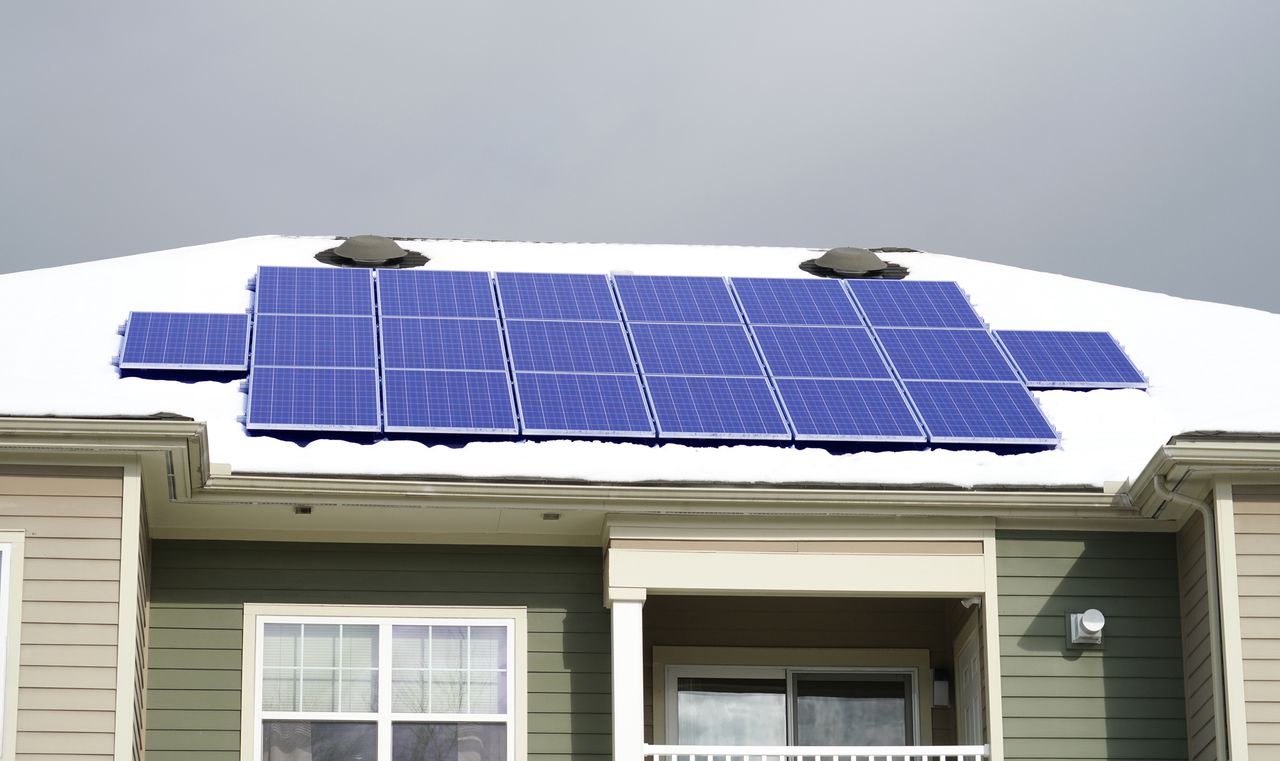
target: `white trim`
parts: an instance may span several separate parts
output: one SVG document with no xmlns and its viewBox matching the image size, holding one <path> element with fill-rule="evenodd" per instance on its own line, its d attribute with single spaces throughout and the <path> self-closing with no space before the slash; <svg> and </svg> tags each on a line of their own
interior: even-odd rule
<svg viewBox="0 0 1280 761">
<path fill-rule="evenodd" d="M 1248 761 L 1249 753 L 1241 631 L 1234 503 L 1231 483 L 1224 480 L 1217 480 L 1213 490 L 1215 523 L 1219 549 L 1218 562 L 1222 636 L 1222 656 L 1229 750 L 1232 761 Z"/>
<path fill-rule="evenodd" d="M 507 728 L 507 756 L 514 761 L 523 761 L 527 756 L 527 663 L 528 641 L 527 608 L 521 607 L 479 606 L 475 607 L 300 605 L 280 604 L 248 604 L 244 606 L 243 652 L 242 667 L 241 758 L 262 758 L 262 723 L 264 719 L 363 721 L 377 724 L 380 759 L 390 761 L 392 723 L 398 721 L 464 721 L 480 723 L 504 723 Z M 334 712 L 270 712 L 262 710 L 262 652 L 260 647 L 266 623 L 377 625 L 379 629 L 378 711 L 374 713 Z M 507 629 L 507 674 L 508 712 L 502 715 L 482 714 L 403 714 L 392 711 L 392 627 L 398 625 L 467 626 L 502 625 Z"/>
<path fill-rule="evenodd" d="M 141 483 L 141 464 L 135 459 L 124 464 L 122 491 L 120 563 L 118 610 L 114 751 L 115 761 L 132 761 L 142 750 L 135 745 L 136 704 L 136 679 L 138 666 L 139 610 L 139 586 L 141 567 L 142 500 Z"/>
<path fill-rule="evenodd" d="M 985 709 L 988 732 L 988 742 L 991 761 L 1003 761 L 1004 743 L 1002 693 L 1001 656 L 999 633 L 999 607 L 996 532 L 992 529 L 987 531 L 984 540 L 985 580 L 982 604 L 984 646 L 982 652 L 987 698 Z"/>
<path fill-rule="evenodd" d="M 18 682 L 21 638 L 23 565 L 25 553 L 25 533 L 21 531 L 0 531 L 0 617 L 0 650 L 4 657 L 3 667 L 0 671 L 0 760 L 11 761 L 15 758 L 17 731 Z"/>
<path fill-rule="evenodd" d="M 613 759 L 640 759 L 643 751 L 644 737 L 643 642 L 643 600 L 614 599 L 611 606 L 611 642 Z"/>
</svg>

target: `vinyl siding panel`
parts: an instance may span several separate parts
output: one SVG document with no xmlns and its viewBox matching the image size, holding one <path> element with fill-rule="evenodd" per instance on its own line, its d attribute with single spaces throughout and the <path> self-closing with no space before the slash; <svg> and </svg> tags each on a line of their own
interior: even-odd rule
<svg viewBox="0 0 1280 761">
<path fill-rule="evenodd" d="M 1211 643 L 1211 631 L 1216 622 L 1209 607 L 1205 544 L 1206 535 L 1203 518 L 1195 514 L 1177 534 L 1176 545 L 1178 564 L 1182 646 L 1188 744 L 1188 758 L 1192 761 L 1217 761 L 1216 745 L 1213 658 Z"/>
<path fill-rule="evenodd" d="M 239 759 L 243 606 L 246 602 L 379 605 L 520 605 L 528 608 L 529 758 L 538 761 L 607 759 L 611 753 L 610 721 L 609 616 L 603 605 L 602 559 L 598 549 L 166 541 L 152 542 L 147 664 L 146 758 L 150 761 L 231 761 Z"/>
<path fill-rule="evenodd" d="M 1236 486 L 1233 491 L 1239 584 L 1242 646 L 1245 687 L 1247 731 L 1251 758 L 1272 758 L 1280 756 L 1280 487 Z"/>
<path fill-rule="evenodd" d="M 997 558 L 1005 759 L 1187 759 L 1188 749 L 1177 548 L 1172 535 L 1108 533 L 997 532 Z M 1105 648 L 1091 651 L 1066 650 L 1066 614 L 1096 607 L 1106 615 Z"/>
<path fill-rule="evenodd" d="M 26 531 L 22 588 L 23 600 L 18 685 L 16 761 L 104 761 L 113 754 L 123 492 L 123 471 L 118 468 L 82 468 L 31 466 L 0 466 L 0 529 Z"/>
</svg>

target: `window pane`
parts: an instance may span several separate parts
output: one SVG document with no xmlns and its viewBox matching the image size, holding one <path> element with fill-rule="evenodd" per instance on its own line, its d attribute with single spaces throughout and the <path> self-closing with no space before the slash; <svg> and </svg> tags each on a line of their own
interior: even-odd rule
<svg viewBox="0 0 1280 761">
<path fill-rule="evenodd" d="M 470 636 L 470 660 L 469 669 L 503 669 L 507 667 L 506 658 L 506 627 L 492 627 L 474 626 L 469 628 Z"/>
<path fill-rule="evenodd" d="M 465 687 L 466 673 L 461 671 L 453 671 L 433 670 L 430 674 L 430 694 L 428 711 L 439 713 L 460 713 L 465 711 Z"/>
<path fill-rule="evenodd" d="M 301 624 L 287 624 L 269 623 L 264 625 L 263 658 L 263 664 L 265 668 L 295 668 L 298 664 L 298 654 L 301 635 Z"/>
<path fill-rule="evenodd" d="M 392 729 L 392 761 L 506 761 L 506 725 L 497 724 L 396 723 Z"/>
<path fill-rule="evenodd" d="M 786 745 L 786 681 L 781 679 L 720 678 L 679 678 L 677 684 L 677 710 L 679 743 L 684 744 L 723 745 Z"/>
<path fill-rule="evenodd" d="M 469 713 L 478 714 L 506 714 L 505 688 L 506 676 L 506 671 L 471 671 L 470 675 L 469 696 L 470 700 Z"/>
<path fill-rule="evenodd" d="M 298 711 L 298 673 L 293 669 L 265 668 L 263 675 L 263 710 L 270 711 Z"/>
<path fill-rule="evenodd" d="M 408 668 L 424 668 L 427 664 L 427 654 L 430 626 L 410 626 L 398 625 L 393 627 L 393 668 L 399 669 Z"/>
<path fill-rule="evenodd" d="M 302 711 L 328 712 L 337 710 L 337 669 L 304 669 L 302 677 Z"/>
<path fill-rule="evenodd" d="M 796 740 L 798 745 L 909 745 L 913 733 L 910 717 L 910 678 L 905 675 L 872 674 L 860 675 L 796 675 Z"/>
<path fill-rule="evenodd" d="M 341 689 L 340 710 L 346 712 L 373 712 L 377 710 L 376 692 L 377 688 L 377 671 L 373 669 L 365 670 L 344 669 L 341 673 Z"/>
<path fill-rule="evenodd" d="M 286 722 L 271 721 L 264 722 L 263 747 L 263 761 L 377 761 L 377 732 L 375 723 Z"/>
<path fill-rule="evenodd" d="M 377 625 L 344 625 L 341 632 L 342 644 L 342 668 L 347 669 L 355 668 L 362 669 L 373 668 L 377 666 L 378 652 L 378 638 L 379 634 Z"/>
<path fill-rule="evenodd" d="M 393 670 L 393 700 L 392 711 L 399 713 L 421 713 L 426 712 L 427 708 L 426 672 L 419 670 L 405 671 Z"/>
<path fill-rule="evenodd" d="M 435 669 L 461 669 L 466 667 L 465 654 L 466 637 L 467 631 L 465 627 L 440 626 L 432 626 L 431 631 L 430 654 L 430 668 Z"/>
<path fill-rule="evenodd" d="M 304 627 L 303 638 L 303 667 L 338 667 L 338 661 L 339 625 L 323 624 L 309 624 Z"/>
</svg>

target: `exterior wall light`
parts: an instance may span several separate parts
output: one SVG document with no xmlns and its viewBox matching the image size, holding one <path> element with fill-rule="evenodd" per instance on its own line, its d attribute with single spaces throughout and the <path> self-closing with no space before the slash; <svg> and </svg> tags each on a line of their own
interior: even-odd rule
<svg viewBox="0 0 1280 761">
<path fill-rule="evenodd" d="M 1070 645 L 1079 648 L 1083 647 L 1096 648 L 1101 647 L 1103 643 L 1103 629 L 1105 625 L 1105 617 L 1098 609 L 1089 609 L 1081 613 L 1068 613 L 1068 638 Z"/>
</svg>

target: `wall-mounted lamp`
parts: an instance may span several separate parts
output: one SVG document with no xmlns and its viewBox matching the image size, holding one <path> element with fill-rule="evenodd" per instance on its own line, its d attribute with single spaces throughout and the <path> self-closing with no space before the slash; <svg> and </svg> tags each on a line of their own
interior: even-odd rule
<svg viewBox="0 0 1280 761">
<path fill-rule="evenodd" d="M 1106 621 L 1104 616 L 1098 609 L 1089 609 L 1081 613 L 1068 613 L 1068 639 L 1071 646 L 1078 647 L 1089 647 L 1094 648 L 1101 647 L 1103 643 L 1103 630 Z"/>
<path fill-rule="evenodd" d="M 950 706 L 951 702 L 950 698 L 951 676 L 949 671 L 944 669 L 935 669 L 933 672 L 933 706 L 938 707 L 946 707 Z"/>
</svg>

